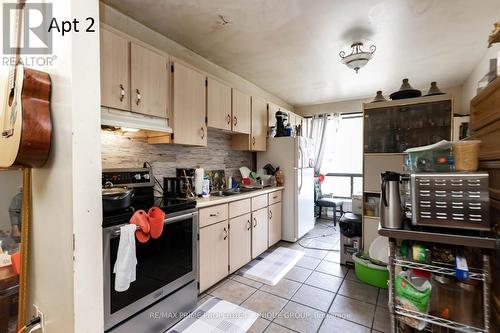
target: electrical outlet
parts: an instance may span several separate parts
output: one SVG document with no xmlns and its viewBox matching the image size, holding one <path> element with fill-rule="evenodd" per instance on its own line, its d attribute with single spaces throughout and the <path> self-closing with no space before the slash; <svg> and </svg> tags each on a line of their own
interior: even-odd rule
<svg viewBox="0 0 500 333">
<path fill-rule="evenodd" d="M 36 333 L 43 333 L 45 330 L 45 318 L 43 313 L 39 308 L 37 305 L 33 304 L 32 316 L 33 317 L 31 318 L 40 317 L 40 321 L 41 329 Z"/>
</svg>

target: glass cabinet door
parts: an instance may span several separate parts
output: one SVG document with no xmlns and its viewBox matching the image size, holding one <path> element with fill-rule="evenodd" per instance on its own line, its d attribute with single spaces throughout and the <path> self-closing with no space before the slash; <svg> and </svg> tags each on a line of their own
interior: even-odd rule
<svg viewBox="0 0 500 333">
<path fill-rule="evenodd" d="M 397 106 L 366 110 L 364 114 L 364 153 L 399 153 L 409 148 L 427 145 L 435 143 L 441 140 L 451 140 L 451 124 L 452 120 L 451 107 L 451 100 L 402 106 Z"/>
</svg>

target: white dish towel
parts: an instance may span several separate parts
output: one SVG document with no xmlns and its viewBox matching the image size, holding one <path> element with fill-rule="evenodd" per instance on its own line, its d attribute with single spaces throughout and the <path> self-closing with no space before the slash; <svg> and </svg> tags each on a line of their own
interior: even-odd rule
<svg viewBox="0 0 500 333">
<path fill-rule="evenodd" d="M 115 291 L 120 292 L 126 291 L 130 287 L 130 283 L 136 281 L 136 267 L 137 263 L 135 241 L 136 224 L 128 224 L 120 228 L 120 237 L 116 261 L 115 262 L 113 271 L 115 274 Z"/>
</svg>

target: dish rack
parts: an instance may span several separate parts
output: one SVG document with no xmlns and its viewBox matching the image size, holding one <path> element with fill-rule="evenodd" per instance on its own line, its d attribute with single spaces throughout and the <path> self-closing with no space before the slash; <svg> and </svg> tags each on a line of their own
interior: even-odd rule
<svg viewBox="0 0 500 333">
<path fill-rule="evenodd" d="M 400 258 L 396 256 L 396 248 L 397 250 L 396 238 L 403 239 L 397 235 L 398 230 L 388 231 L 387 229 L 379 228 L 379 233 L 385 236 L 389 236 L 389 307 L 391 318 L 391 333 L 399 333 L 408 332 L 404 329 L 405 325 L 397 319 L 403 317 L 413 318 L 428 323 L 423 332 L 435 332 L 444 333 L 451 332 L 484 333 L 492 333 L 490 323 L 490 255 L 487 250 L 483 250 L 482 259 L 482 268 L 470 269 L 469 274 L 469 278 L 482 282 L 483 314 L 484 322 L 483 327 L 475 327 L 456 321 L 446 319 L 428 314 L 424 314 L 403 308 L 396 304 L 394 283 L 395 277 L 396 267 L 409 268 L 414 268 L 425 271 L 455 277 L 455 270 L 451 266 L 439 263 L 426 264 Z M 456 245 L 472 246 L 469 244 L 465 243 L 463 244 L 451 244 Z M 492 244 L 496 244 L 494 238 Z M 384 229 L 381 233 L 380 229 Z"/>
</svg>

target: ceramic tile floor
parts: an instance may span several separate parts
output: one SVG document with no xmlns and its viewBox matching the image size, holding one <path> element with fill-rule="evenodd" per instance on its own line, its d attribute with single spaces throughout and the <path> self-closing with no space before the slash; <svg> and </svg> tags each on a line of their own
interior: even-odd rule
<svg viewBox="0 0 500 333">
<path fill-rule="evenodd" d="M 235 273 L 201 295 L 199 299 L 200 305 L 209 296 L 217 297 L 245 307 L 261 314 L 248 333 L 283 333 L 292 332 L 307 333 L 364 332 L 362 333 L 390 332 L 387 304 L 387 291 L 360 283 L 355 276 L 354 270 L 340 265 L 339 253 L 325 250 L 339 247 L 339 230 L 331 227 L 331 221 L 320 220 L 312 231 L 299 242 L 318 249 L 305 249 L 296 243 L 281 242 L 277 245 L 301 250 L 306 254 L 289 273 L 275 286 L 269 286 L 243 277 Z"/>
</svg>

